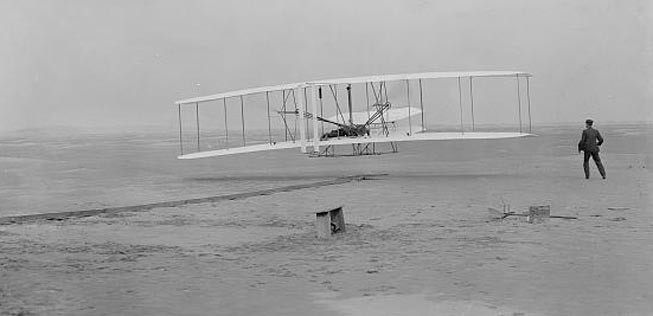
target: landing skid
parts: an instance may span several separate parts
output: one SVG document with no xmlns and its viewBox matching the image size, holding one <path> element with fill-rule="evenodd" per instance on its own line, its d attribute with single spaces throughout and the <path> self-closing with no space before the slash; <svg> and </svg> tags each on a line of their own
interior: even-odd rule
<svg viewBox="0 0 653 316">
<path fill-rule="evenodd" d="M 379 152 L 376 147 L 376 143 L 371 143 L 363 144 L 359 143 L 355 144 L 352 144 L 352 154 L 336 154 L 335 147 L 334 145 L 329 145 L 325 147 L 318 153 L 314 153 L 309 156 L 312 157 L 331 157 L 354 156 L 377 155 L 393 153 L 398 153 L 398 145 L 394 142 L 390 142 L 391 150 L 390 152 Z"/>
</svg>

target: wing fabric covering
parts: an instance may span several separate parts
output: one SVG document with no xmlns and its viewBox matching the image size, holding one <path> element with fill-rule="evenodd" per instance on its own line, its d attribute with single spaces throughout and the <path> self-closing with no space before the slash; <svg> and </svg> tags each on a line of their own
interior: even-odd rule
<svg viewBox="0 0 653 316">
<path fill-rule="evenodd" d="M 203 151 L 184 155 L 178 156 L 178 159 L 193 159 L 213 157 L 231 155 L 248 153 L 265 151 L 285 149 L 294 148 L 298 148 L 301 146 L 300 142 L 277 142 L 279 143 L 270 144 L 268 143 L 252 145 L 241 147 L 236 147 L 227 149 L 223 149 L 208 151 Z"/>
<path fill-rule="evenodd" d="M 286 90 L 312 85 L 356 84 L 357 83 L 407 80 L 428 79 L 463 78 L 468 77 L 510 77 L 514 76 L 531 77 L 530 73 L 519 71 L 465 71 L 463 72 L 432 72 L 384 75 L 320 80 L 306 82 L 292 83 L 280 85 L 260 87 L 227 92 L 212 95 L 181 100 L 175 102 L 176 105 L 202 103 L 221 99 L 274 91 Z"/>
<path fill-rule="evenodd" d="M 329 139 L 319 142 L 319 146 L 329 146 L 355 144 L 381 143 L 396 142 L 425 141 L 464 140 L 483 140 L 513 138 L 531 136 L 536 135 L 525 133 L 495 132 L 468 132 L 464 133 L 456 132 L 424 132 L 411 135 L 392 134 L 388 136 L 347 137 Z M 272 144 L 267 143 L 234 148 L 200 152 L 178 156 L 179 159 L 195 159 L 249 153 L 294 148 L 298 148 L 301 146 L 300 142 L 280 142 Z M 311 144 L 307 142 L 307 146 L 310 148 Z"/>
</svg>

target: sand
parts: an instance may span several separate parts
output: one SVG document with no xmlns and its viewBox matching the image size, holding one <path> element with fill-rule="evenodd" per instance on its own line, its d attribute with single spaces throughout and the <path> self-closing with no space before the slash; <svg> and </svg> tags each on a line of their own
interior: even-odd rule
<svg viewBox="0 0 653 316">
<path fill-rule="evenodd" d="M 398 154 L 355 158 L 351 157 L 311 159 L 284 152 L 271 154 L 266 158 L 212 160 L 215 170 L 205 162 L 187 168 L 201 187 L 234 182 L 239 189 L 217 190 L 226 193 L 325 180 L 361 173 L 386 173 L 373 179 L 241 199 L 55 221 L 44 220 L 0 226 L 0 314 L 25 315 L 650 315 L 653 310 L 653 223 L 650 129 L 616 127 L 601 130 L 606 138 L 603 156 L 609 180 L 601 181 L 593 165 L 591 180 L 582 179 L 581 157 L 573 152 L 576 133 L 557 129 L 545 130 L 539 138 L 485 143 L 455 143 L 401 146 Z M 487 207 L 500 208 L 505 204 L 518 213 L 533 205 L 551 205 L 551 214 L 577 216 L 578 220 L 552 219 L 533 225 L 520 216 L 495 221 Z M 327 239 L 315 238 L 315 212 L 343 204 L 347 231 Z M 160 200 L 158 196 L 138 195 L 145 204 Z M 16 209 L 3 215 L 29 214 L 33 212 Z M 173 185 L 158 183 L 174 192 Z M 168 199 L 184 195 L 178 192 Z"/>
</svg>

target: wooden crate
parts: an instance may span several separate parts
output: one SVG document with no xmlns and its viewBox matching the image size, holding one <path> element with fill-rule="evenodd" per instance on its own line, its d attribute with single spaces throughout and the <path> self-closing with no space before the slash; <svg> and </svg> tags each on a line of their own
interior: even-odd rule
<svg viewBox="0 0 653 316">
<path fill-rule="evenodd" d="M 324 211 L 318 212 L 316 214 L 316 222 L 317 238 L 327 238 L 334 234 L 339 233 L 345 232 L 345 223 L 343 211 L 343 207 L 339 205 L 339 207 Z"/>
</svg>

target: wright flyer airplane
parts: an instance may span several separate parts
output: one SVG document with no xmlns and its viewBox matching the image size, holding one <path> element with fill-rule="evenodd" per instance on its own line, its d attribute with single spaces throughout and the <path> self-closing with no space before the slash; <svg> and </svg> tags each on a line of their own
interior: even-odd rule
<svg viewBox="0 0 653 316">
<path fill-rule="evenodd" d="M 352 148 L 345 151 L 352 155 L 376 154 L 378 150 L 377 145 L 384 144 L 394 152 L 398 150 L 397 144 L 401 142 L 424 141 L 517 138 L 531 135 L 530 73 L 518 71 L 474 71 L 470 72 L 431 72 L 370 76 L 311 81 L 247 89 L 191 98 L 174 102 L 178 106 L 180 159 L 194 159 L 293 148 L 312 156 L 336 156 L 336 147 Z M 507 131 L 495 128 L 481 132 L 474 114 L 474 83 L 476 78 L 502 78 L 510 82 L 517 96 L 500 102 L 503 106 L 507 106 L 514 115 Z M 447 92 L 457 96 L 457 109 L 453 111 L 459 120 L 445 128 L 427 128 L 426 117 L 438 117 L 439 105 L 425 101 L 426 83 L 438 80 L 448 80 L 450 85 L 457 86 L 457 92 Z M 185 110 L 190 107 L 194 109 L 191 119 Z"/>
</svg>

